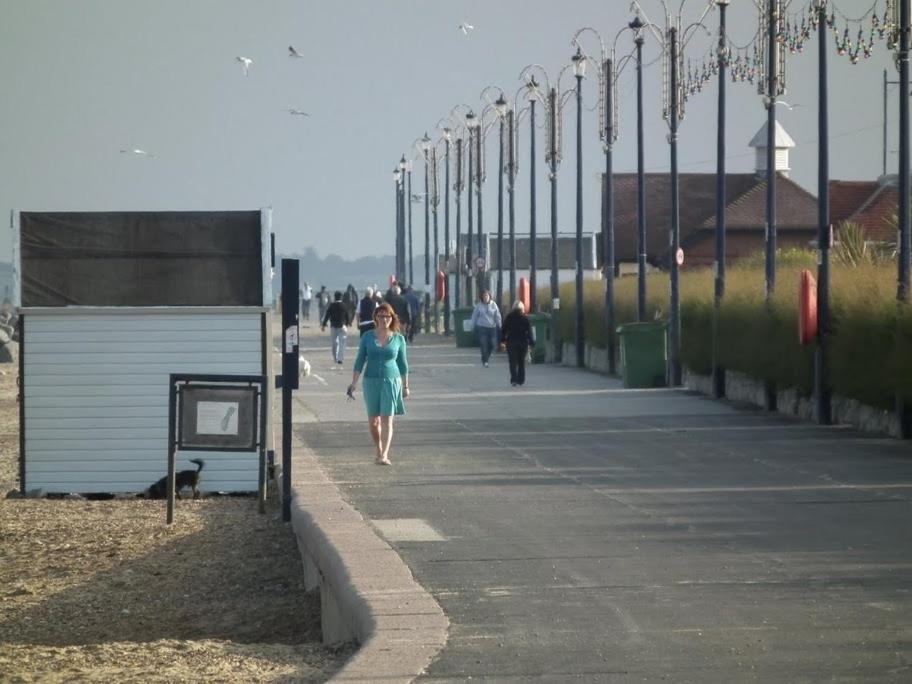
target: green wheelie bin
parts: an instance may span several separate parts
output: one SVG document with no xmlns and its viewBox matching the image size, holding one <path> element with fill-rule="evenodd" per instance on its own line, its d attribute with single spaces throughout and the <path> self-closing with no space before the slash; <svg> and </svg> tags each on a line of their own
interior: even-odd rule
<svg viewBox="0 0 912 684">
<path fill-rule="evenodd" d="M 456 343 L 456 347 L 478 347 L 478 342 L 474 330 L 466 331 L 466 324 L 470 319 L 474 308 L 466 307 L 453 309 L 453 328 L 455 333 Z"/>
<path fill-rule="evenodd" d="M 624 388 L 646 388 L 666 386 L 667 349 L 666 324 L 661 322 L 640 322 L 621 325 L 617 329 L 619 341 L 621 370 Z"/>
<path fill-rule="evenodd" d="M 551 315 L 543 313 L 533 313 L 528 315 L 535 343 L 531 351 L 532 364 L 545 363 L 547 347 L 551 342 Z"/>
</svg>

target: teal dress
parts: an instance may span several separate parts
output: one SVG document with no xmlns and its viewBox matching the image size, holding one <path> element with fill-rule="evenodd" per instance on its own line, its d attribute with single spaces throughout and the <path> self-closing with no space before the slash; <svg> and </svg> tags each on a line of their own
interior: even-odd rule
<svg viewBox="0 0 912 684">
<path fill-rule="evenodd" d="M 358 353 L 354 365 L 353 370 L 362 374 L 362 382 L 365 405 L 369 416 L 389 416 L 406 414 L 402 394 L 402 376 L 408 376 L 408 368 L 405 337 L 399 333 L 392 333 L 384 347 L 380 344 L 374 331 L 369 331 L 361 337 Z"/>
</svg>

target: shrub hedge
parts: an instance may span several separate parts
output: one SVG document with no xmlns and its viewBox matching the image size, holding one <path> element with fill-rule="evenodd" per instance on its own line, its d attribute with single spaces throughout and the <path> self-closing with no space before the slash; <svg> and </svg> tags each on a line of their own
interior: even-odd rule
<svg viewBox="0 0 912 684">
<path fill-rule="evenodd" d="M 831 329 L 829 357 L 832 389 L 836 394 L 887 409 L 892 409 L 897 392 L 912 403 L 912 306 L 898 307 L 895 297 L 896 265 L 863 263 L 857 266 L 831 265 Z M 795 250 L 779 255 L 775 293 L 768 307 L 765 301 L 765 283 L 762 254 L 729 267 L 719 323 L 719 357 L 724 367 L 775 383 L 780 388 L 792 387 L 809 397 L 813 386 L 815 345 L 801 346 L 798 341 L 798 286 L 800 270 L 807 268 L 816 274 L 815 253 Z M 711 269 L 682 270 L 680 282 L 681 290 L 682 362 L 696 373 L 709 374 L 712 362 L 713 280 Z M 584 324 L 588 343 L 605 348 L 609 336 L 617 333 L 606 329 L 604 311 L 604 282 L 590 281 L 584 286 Z M 647 320 L 667 320 L 670 291 L 666 272 L 647 275 Z M 615 324 L 636 321 L 637 278 L 631 275 L 616 279 Z M 561 286 L 560 332 L 564 339 L 573 339 L 575 312 L 575 284 L 567 283 Z M 540 291 L 539 302 L 548 302 L 550 296 L 546 287 Z"/>
</svg>

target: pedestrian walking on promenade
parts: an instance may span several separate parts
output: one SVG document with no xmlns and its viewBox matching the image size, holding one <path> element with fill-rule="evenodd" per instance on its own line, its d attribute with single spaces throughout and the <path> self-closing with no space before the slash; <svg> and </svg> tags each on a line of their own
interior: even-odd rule
<svg viewBox="0 0 912 684">
<path fill-rule="evenodd" d="M 334 294 L 334 302 L 327 307 L 321 322 L 321 330 L 325 330 L 328 321 L 330 325 L 333 361 L 341 371 L 343 363 L 347 340 L 347 329 L 351 322 L 348 310 L 342 302 L 342 292 L 337 290 Z"/>
<path fill-rule="evenodd" d="M 319 320 L 323 319 L 326 309 L 329 304 L 329 293 L 323 284 L 316 295 Z"/>
<path fill-rule="evenodd" d="M 414 336 L 420 327 L 420 300 L 410 284 L 405 289 L 404 297 L 407 303 L 409 312 L 409 324 L 407 327 L 407 340 L 410 344 L 414 340 Z"/>
<path fill-rule="evenodd" d="M 490 291 L 486 290 L 481 293 L 479 302 L 475 305 L 471 318 L 471 326 L 475 331 L 480 345 L 482 365 L 488 367 L 491 354 L 497 342 L 497 332 L 502 323 L 501 315 L 498 306 L 492 299 Z"/>
<path fill-rule="evenodd" d="M 304 321 L 310 321 L 310 313 L 311 303 L 313 296 L 313 289 L 306 280 L 301 291 L 302 309 L 302 317 Z"/>
<path fill-rule="evenodd" d="M 361 337 L 358 354 L 353 369 L 353 378 L 348 390 L 350 397 L 355 391 L 363 370 L 363 395 L 368 418 L 370 434 L 376 450 L 376 464 L 391 465 L 389 453 L 393 435 L 393 416 L 405 414 L 404 398 L 409 397 L 409 370 L 407 360 L 405 337 L 401 333 L 400 322 L 393 308 L 387 303 L 383 303 L 373 313 L 375 329 L 367 332 Z"/>
<path fill-rule="evenodd" d="M 365 291 L 365 296 L 360 300 L 358 308 L 358 325 L 361 337 L 367 332 L 374 329 L 373 314 L 379 303 L 374 299 L 374 288 L 368 286 Z"/>
<path fill-rule="evenodd" d="M 510 374 L 510 381 L 512 386 L 522 386 L 525 381 L 525 360 L 530 347 L 534 346 L 531 324 L 525 313 L 524 303 L 518 299 L 514 304 L 510 313 L 504 318 L 500 338 L 500 343 L 505 345 L 507 350 Z"/>
<path fill-rule="evenodd" d="M 397 317 L 404 334 L 407 334 L 408 329 L 412 321 L 408 303 L 406 299 L 402 294 L 402 289 L 400 283 L 395 283 L 390 289 L 386 297 L 386 302 L 391 306 Z"/>
</svg>

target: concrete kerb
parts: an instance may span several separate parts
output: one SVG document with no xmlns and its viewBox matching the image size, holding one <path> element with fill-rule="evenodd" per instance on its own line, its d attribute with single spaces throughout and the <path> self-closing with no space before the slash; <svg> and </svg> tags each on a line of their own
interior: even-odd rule
<svg viewBox="0 0 912 684">
<path fill-rule="evenodd" d="M 349 641 L 358 642 L 359 650 L 331 681 L 411 681 L 424 672 L 446 643 L 449 622 L 439 605 L 415 580 L 405 563 L 356 510 L 343 500 L 337 487 L 326 475 L 312 452 L 299 439 L 293 439 L 294 461 L 291 508 L 292 524 L 304 565 L 305 583 L 308 590 L 319 588 L 321 595 L 323 641 L 328 644 Z"/>
</svg>

